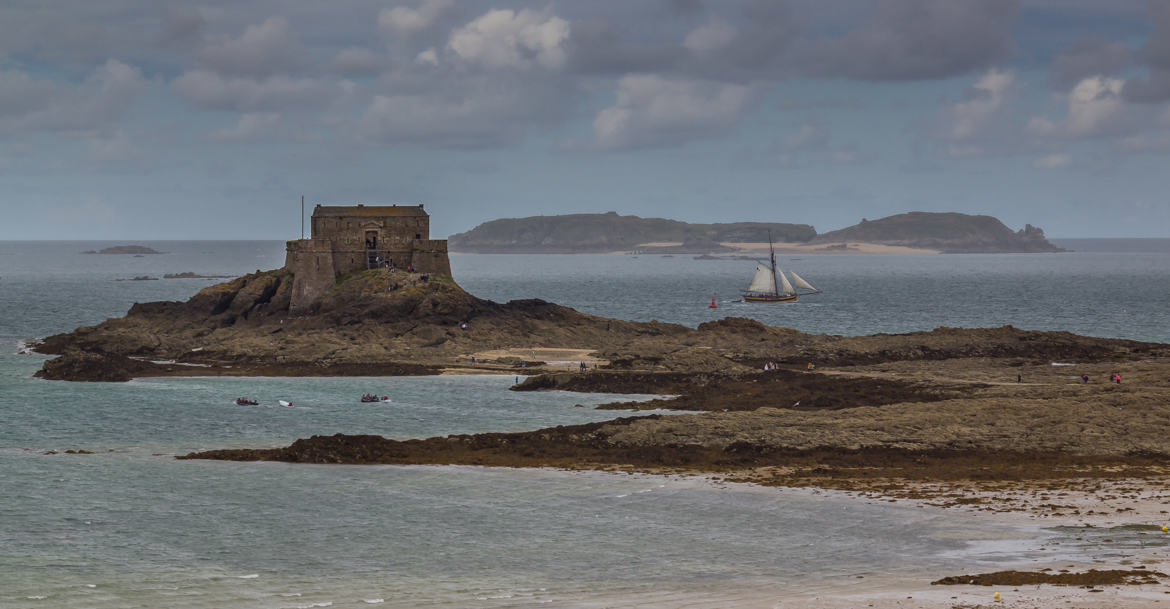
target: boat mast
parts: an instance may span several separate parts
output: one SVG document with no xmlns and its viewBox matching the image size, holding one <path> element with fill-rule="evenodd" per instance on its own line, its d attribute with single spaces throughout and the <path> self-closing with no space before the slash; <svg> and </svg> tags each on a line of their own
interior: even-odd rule
<svg viewBox="0 0 1170 609">
<path fill-rule="evenodd" d="M 769 229 L 768 234 L 769 238 L 770 258 L 771 266 L 773 277 L 773 287 L 776 294 L 779 294 L 779 285 L 777 275 L 777 269 L 771 232 Z"/>
</svg>

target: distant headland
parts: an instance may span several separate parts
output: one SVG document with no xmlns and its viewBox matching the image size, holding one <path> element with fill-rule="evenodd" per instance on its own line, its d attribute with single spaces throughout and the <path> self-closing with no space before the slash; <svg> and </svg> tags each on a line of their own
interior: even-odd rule
<svg viewBox="0 0 1170 609">
<path fill-rule="evenodd" d="M 478 253 L 599 253 L 603 252 L 688 253 L 724 253 L 766 250 L 770 234 L 779 251 L 814 253 L 1010 253 L 1066 251 L 1047 241 L 1042 230 L 1029 224 L 1015 232 L 994 217 L 956 213 L 911 212 L 874 220 L 865 219 L 853 226 L 819 235 L 811 225 L 754 222 L 694 224 L 668 219 L 618 215 L 615 211 L 602 214 L 577 214 L 492 220 L 465 232 L 451 235 L 448 242 L 451 251 Z"/>
<path fill-rule="evenodd" d="M 164 253 L 155 250 L 149 247 L 136 245 L 120 245 L 106 248 L 99 250 L 87 250 L 80 253 L 85 254 L 130 254 L 134 255 L 151 254 L 160 254 Z"/>
</svg>

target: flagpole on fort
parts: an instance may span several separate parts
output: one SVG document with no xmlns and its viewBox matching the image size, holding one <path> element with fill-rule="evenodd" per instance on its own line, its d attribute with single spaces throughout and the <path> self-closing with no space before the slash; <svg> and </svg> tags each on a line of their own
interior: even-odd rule
<svg viewBox="0 0 1170 609">
<path fill-rule="evenodd" d="M 303 241 L 304 237 L 304 197 L 302 194 L 301 199 L 301 211 L 300 215 L 301 223 L 301 235 L 300 237 Z"/>
</svg>

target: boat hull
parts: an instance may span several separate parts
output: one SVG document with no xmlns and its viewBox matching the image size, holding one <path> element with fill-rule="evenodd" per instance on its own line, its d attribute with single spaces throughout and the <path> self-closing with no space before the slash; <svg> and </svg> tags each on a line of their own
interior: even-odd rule
<svg viewBox="0 0 1170 609">
<path fill-rule="evenodd" d="M 797 300 L 798 296 L 797 294 L 782 295 L 778 294 L 744 294 L 743 298 L 745 302 L 771 303 L 774 302 L 793 302 Z"/>
</svg>

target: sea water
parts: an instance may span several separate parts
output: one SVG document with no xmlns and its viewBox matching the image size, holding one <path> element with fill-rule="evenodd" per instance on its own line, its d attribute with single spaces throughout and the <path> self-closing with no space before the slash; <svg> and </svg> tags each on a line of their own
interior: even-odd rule
<svg viewBox="0 0 1170 609">
<path fill-rule="evenodd" d="M 589 408 L 615 397 L 559 392 L 511 393 L 512 377 L 478 376 L 367 378 L 166 378 L 107 384 L 40 381 L 31 377 L 44 357 L 17 353 L 33 339 L 123 314 L 133 302 L 184 299 L 216 279 L 117 280 L 182 272 L 233 275 L 281 266 L 281 242 L 144 242 L 166 255 L 80 255 L 113 243 L 0 243 L 0 607 L 471 607 L 720 606 L 894 576 L 921 579 L 1052 559 L 1040 546 L 1061 533 L 967 519 L 958 513 L 801 490 L 768 489 L 678 477 L 444 466 L 324 466 L 175 460 L 174 455 L 211 448 L 280 446 L 313 434 L 374 433 L 395 438 L 526 429 L 601 420 L 624 414 Z M 688 256 L 452 256 L 457 281 L 478 296 L 500 300 L 541 297 L 599 315 L 688 324 L 735 314 L 813 332 L 848 334 L 1001 324 L 1166 342 L 1170 249 L 1158 241 L 1135 252 L 1093 251 L 1046 255 L 862 256 L 858 255 L 780 256 L 781 268 L 792 268 L 827 293 L 791 305 L 749 306 L 734 301 L 755 265 L 745 260 L 694 260 Z M 355 398 L 365 391 L 392 396 L 390 403 L 362 404 Z M 234 406 L 239 394 L 258 398 L 259 407 Z M 1091 548 L 1080 548 L 1069 559 L 1092 557 Z M 718 309 L 708 309 L 711 291 L 718 291 Z"/>
</svg>

